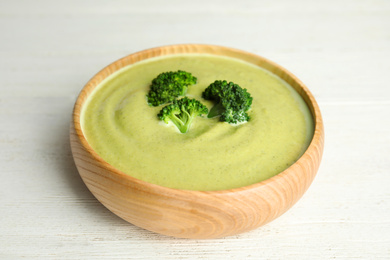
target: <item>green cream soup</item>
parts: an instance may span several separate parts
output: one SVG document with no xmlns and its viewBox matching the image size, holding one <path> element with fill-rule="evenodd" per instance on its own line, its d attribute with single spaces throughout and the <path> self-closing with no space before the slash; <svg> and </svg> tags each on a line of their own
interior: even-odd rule
<svg viewBox="0 0 390 260">
<path fill-rule="evenodd" d="M 124 68 L 114 74 L 102 82 L 89 98 L 82 112 L 82 128 L 88 141 L 92 147 L 103 159 L 116 168 L 136 178 L 159 185 L 178 189 L 199 190 L 220 190 L 241 187 L 260 182 L 281 172 L 294 163 L 307 149 L 313 134 L 313 122 L 311 114 L 303 99 L 284 81 L 266 70 L 239 60 L 210 55 L 200 55 L 188 54 L 149 59 Z M 224 80 L 231 81 L 247 89 L 253 98 L 252 106 L 248 112 L 250 119 L 247 123 L 232 125 L 222 122 L 218 118 L 196 117 L 188 133 L 183 134 L 172 124 L 166 124 L 158 119 L 157 114 L 163 106 L 157 107 L 148 106 L 146 98 L 152 79 L 162 72 L 184 70 L 199 78 L 197 84 L 189 87 L 187 97 L 198 99 L 210 109 L 214 104 L 201 98 L 201 94 L 208 85 L 216 80 Z"/>
</svg>

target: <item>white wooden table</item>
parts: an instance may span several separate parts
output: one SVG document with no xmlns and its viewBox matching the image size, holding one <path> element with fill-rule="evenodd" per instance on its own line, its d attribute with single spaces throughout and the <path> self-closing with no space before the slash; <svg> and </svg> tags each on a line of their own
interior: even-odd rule
<svg viewBox="0 0 390 260">
<path fill-rule="evenodd" d="M 0 235 L 0 259 L 199 259 L 390 259 L 390 1 L 383 0 L 349 1 L 259 1 L 207 0 L 185 1 L 174 0 L 110 1 L 60 1 L 38 0 L 34 1 L 2 0 L 0 4 Z M 197 240 L 177 239 L 158 235 L 129 224 L 112 214 L 93 197 L 81 180 L 73 163 L 68 140 L 68 130 L 73 104 L 79 92 L 88 79 L 104 66 L 128 54 L 148 48 L 177 43 L 206 43 L 238 48 L 264 56 L 286 67 L 306 83 L 315 96 L 322 110 L 325 124 L 326 137 L 323 161 L 315 181 L 303 198 L 287 213 L 265 226 L 245 234 L 213 240 Z"/>
</svg>

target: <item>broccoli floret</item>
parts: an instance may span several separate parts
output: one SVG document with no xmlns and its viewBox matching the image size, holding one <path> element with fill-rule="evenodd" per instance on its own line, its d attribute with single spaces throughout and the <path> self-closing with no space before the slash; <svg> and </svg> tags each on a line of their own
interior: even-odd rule
<svg viewBox="0 0 390 260">
<path fill-rule="evenodd" d="M 199 101 L 195 99 L 190 99 L 186 97 L 178 100 L 174 100 L 173 103 L 166 106 L 162 108 L 158 115 L 159 119 L 163 120 L 167 125 L 171 120 L 177 127 L 181 133 L 186 133 L 189 129 L 195 117 L 203 115 L 208 113 L 208 108 Z"/>
<path fill-rule="evenodd" d="M 245 112 L 250 109 L 253 99 L 246 89 L 241 88 L 240 86 L 232 82 L 218 80 L 208 86 L 202 94 L 202 97 L 207 100 L 211 100 L 215 102 L 215 104 L 210 110 L 208 117 L 210 118 L 220 116 L 220 121 L 227 122 L 231 124 L 235 124 L 248 121 L 250 116 Z"/>
<path fill-rule="evenodd" d="M 189 86 L 197 83 L 197 78 L 191 75 L 191 73 L 179 70 L 175 72 L 165 72 L 158 75 L 152 82 L 148 96 L 147 94 L 148 103 L 153 106 L 159 106 L 159 105 L 171 102 L 177 98 L 177 97 L 185 95 Z"/>
</svg>

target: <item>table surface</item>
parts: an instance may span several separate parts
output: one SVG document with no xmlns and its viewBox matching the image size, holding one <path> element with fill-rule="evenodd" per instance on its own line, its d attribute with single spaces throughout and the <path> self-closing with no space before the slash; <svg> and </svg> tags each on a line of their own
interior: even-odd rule
<svg viewBox="0 0 390 260">
<path fill-rule="evenodd" d="M 390 259 L 390 89 L 389 85 L 390 57 L 390 1 L 383 0 L 335 1 L 257 1 L 209 0 L 185 1 L 174 0 L 112 1 L 96 1 L 2 0 L 0 4 L 0 210 L 0 259 L 32 259 L 229 259 Z M 317 99 L 323 115 L 326 135 L 324 156 L 317 177 L 303 198 L 289 211 L 271 223 L 250 232 L 220 239 L 202 240 L 177 239 L 156 234 L 129 224 L 110 212 L 96 200 L 83 183 L 75 167 L 70 150 L 68 131 L 73 105 L 81 88 L 95 73 L 108 64 L 128 54 L 148 48 L 179 43 L 198 43 L 222 45 L 255 53 L 277 62 L 292 72 L 306 84 Z"/>
</svg>

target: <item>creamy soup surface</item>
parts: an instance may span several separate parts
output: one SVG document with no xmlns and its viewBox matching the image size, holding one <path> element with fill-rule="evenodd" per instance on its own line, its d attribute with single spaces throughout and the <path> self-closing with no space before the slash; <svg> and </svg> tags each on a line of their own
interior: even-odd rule
<svg viewBox="0 0 390 260">
<path fill-rule="evenodd" d="M 313 136 L 313 119 L 305 102 L 286 82 L 268 71 L 240 60 L 211 55 L 190 54 L 186 55 L 173 55 L 150 59 L 125 67 L 102 82 L 90 96 L 82 111 L 81 119 L 83 132 L 92 148 L 108 163 L 127 174 L 142 180 L 170 188 L 207 191 L 230 189 L 250 185 L 267 179 L 283 171 L 295 162 L 306 150 Z M 214 104 L 201 98 L 201 94 L 208 85 L 216 80 L 224 80 L 231 81 L 247 89 L 253 98 L 252 108 L 247 112 L 250 116 L 249 122 L 237 125 L 221 122 L 216 118 L 197 117 L 188 132 L 182 135 L 173 124 L 166 124 L 156 116 L 163 106 L 155 107 L 148 106 L 146 98 L 152 79 L 162 72 L 184 70 L 199 78 L 197 84 L 189 87 L 187 97 L 198 99 L 210 109 Z"/>
</svg>

